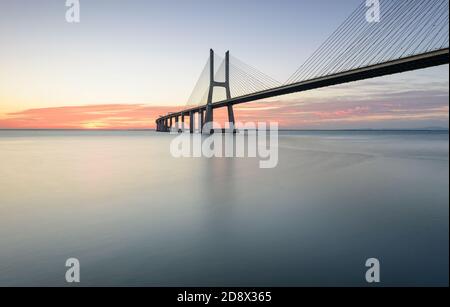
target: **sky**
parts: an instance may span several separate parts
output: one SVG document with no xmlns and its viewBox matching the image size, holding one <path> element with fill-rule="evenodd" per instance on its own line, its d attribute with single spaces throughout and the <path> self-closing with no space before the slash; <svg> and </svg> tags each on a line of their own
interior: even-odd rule
<svg viewBox="0 0 450 307">
<path fill-rule="evenodd" d="M 0 0 L 0 128 L 81 128 L 90 129 L 153 128 L 156 117 L 184 106 L 212 48 L 221 56 L 228 49 L 233 55 L 283 83 L 359 4 L 362 0 L 277 0 L 231 0 L 227 1 L 205 0 L 81 0 L 81 22 L 70 24 L 65 21 L 66 9 L 65 0 Z M 282 128 L 340 129 L 345 128 L 397 128 L 448 127 L 448 65 L 433 68 L 270 99 L 236 107 L 237 120 L 265 120 L 279 121 Z"/>
</svg>

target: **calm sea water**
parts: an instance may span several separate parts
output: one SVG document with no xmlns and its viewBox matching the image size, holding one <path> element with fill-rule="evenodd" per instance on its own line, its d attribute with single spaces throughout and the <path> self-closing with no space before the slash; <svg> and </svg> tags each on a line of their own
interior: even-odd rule
<svg viewBox="0 0 450 307">
<path fill-rule="evenodd" d="M 260 169 L 257 158 L 174 159 L 169 153 L 169 144 L 173 136 L 149 132 L 0 131 L 0 286 L 42 286 L 65 285 L 66 258 L 77 257 L 81 264 L 81 285 L 118 286 L 348 286 L 365 285 L 365 260 L 374 257 L 380 259 L 382 285 L 449 285 L 449 136 L 447 132 L 285 132 L 279 139 L 279 165 L 273 169 Z"/>
</svg>

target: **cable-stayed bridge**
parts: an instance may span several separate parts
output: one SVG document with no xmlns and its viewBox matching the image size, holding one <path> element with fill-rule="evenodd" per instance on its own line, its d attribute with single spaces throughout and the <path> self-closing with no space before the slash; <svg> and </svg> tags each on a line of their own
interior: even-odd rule
<svg viewBox="0 0 450 307">
<path fill-rule="evenodd" d="M 162 116 L 156 120 L 157 131 L 167 132 L 173 129 L 185 129 L 185 118 L 189 117 L 189 128 L 192 134 L 197 123 L 200 132 L 205 124 L 213 122 L 214 109 L 227 107 L 228 119 L 232 126 L 235 122 L 233 109 L 234 105 L 277 96 L 321 88 L 361 80 L 441 65 L 449 63 L 449 0 L 380 0 L 380 22 L 369 22 L 367 18 L 368 9 L 365 0 L 300 67 L 283 83 L 277 81 L 255 68 L 226 53 L 225 58 L 220 58 L 211 49 L 209 58 L 189 98 L 185 108 L 177 112 Z"/>
</svg>

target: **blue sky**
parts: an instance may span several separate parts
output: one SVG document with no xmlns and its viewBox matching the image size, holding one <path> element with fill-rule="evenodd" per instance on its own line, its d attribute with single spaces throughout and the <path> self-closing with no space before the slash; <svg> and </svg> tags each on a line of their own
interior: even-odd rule
<svg viewBox="0 0 450 307">
<path fill-rule="evenodd" d="M 68 24 L 65 19 L 65 0 L 0 0 L 0 67 L 0 115 L 14 111 L 37 108 L 100 104 L 121 104 L 132 103 L 165 106 L 184 105 L 208 56 L 209 47 L 221 54 L 228 50 L 235 56 L 265 72 L 280 81 L 285 81 L 304 61 L 362 1 L 358 0 L 337 1 L 333 0 L 232 0 L 228 1 L 202 0 L 170 0 L 160 1 L 138 0 L 81 0 L 81 24 Z M 441 81 L 440 90 L 448 84 L 448 65 L 425 72 L 409 73 L 407 78 L 419 78 L 426 90 L 427 80 L 436 87 L 435 83 Z M 300 96 L 287 96 L 288 101 Z"/>
</svg>

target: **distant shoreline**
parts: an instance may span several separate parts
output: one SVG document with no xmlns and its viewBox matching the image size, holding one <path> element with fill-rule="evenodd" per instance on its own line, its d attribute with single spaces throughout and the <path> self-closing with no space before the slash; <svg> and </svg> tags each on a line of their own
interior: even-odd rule
<svg viewBox="0 0 450 307">
<path fill-rule="evenodd" d="M 422 132 L 432 131 L 439 132 L 449 132 L 449 128 L 441 128 L 437 127 L 435 128 L 419 128 L 397 129 L 388 128 L 384 129 L 369 129 L 371 128 L 363 129 L 279 129 L 280 132 L 378 132 L 399 132 L 404 131 L 415 132 L 413 131 Z M 137 131 L 135 132 L 143 131 L 156 132 L 156 129 L 29 129 L 31 128 L 23 129 L 6 129 L 0 128 L 0 131 L 74 131 L 91 132 L 102 131 L 107 132 L 109 131 L 114 132 L 118 132 L 122 131 L 126 132 L 130 132 Z"/>
</svg>

